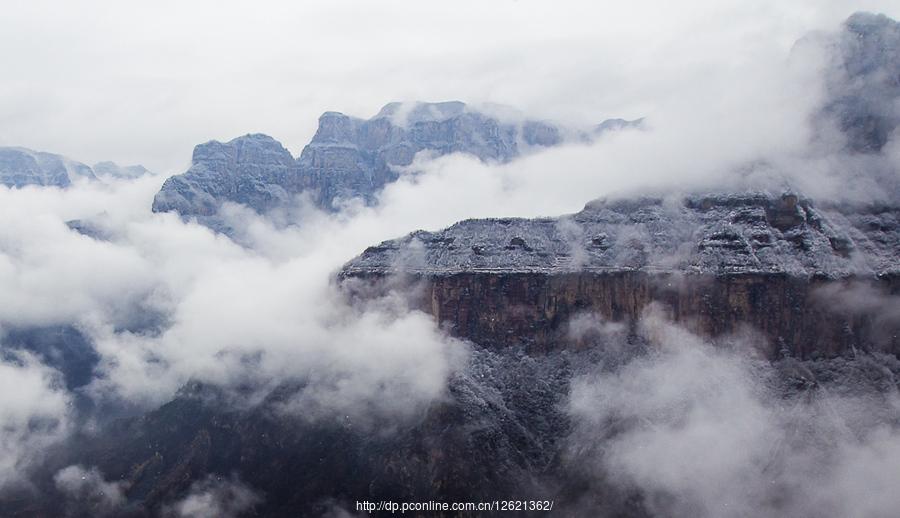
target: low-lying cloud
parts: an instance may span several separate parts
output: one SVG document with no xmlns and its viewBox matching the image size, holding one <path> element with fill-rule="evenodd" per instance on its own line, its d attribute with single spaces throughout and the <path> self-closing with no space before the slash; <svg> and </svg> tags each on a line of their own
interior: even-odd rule
<svg viewBox="0 0 900 518">
<path fill-rule="evenodd" d="M 661 71 L 674 93 L 654 101 L 646 112 L 621 114 L 648 117 L 645 128 L 607 133 L 592 144 L 568 144 L 501 165 L 483 163 L 469 156 L 420 157 L 410 170 L 420 171 L 386 187 L 375 207 L 352 205 L 338 215 L 313 210 L 301 199 L 276 222 L 234 205 L 222 212 L 239 239 L 234 240 L 171 214 L 151 214 L 150 207 L 161 177 L 78 185 L 65 190 L 49 188 L 0 189 L 0 326 L 74 326 L 91 339 L 100 357 L 93 379 L 78 395 L 149 409 L 172 398 L 180 387 L 192 380 L 227 388 L 253 388 L 250 404 L 283 382 L 303 385 L 284 410 L 313 418 L 352 414 L 409 418 L 445 394 L 447 381 L 465 362 L 468 345 L 443 333 L 426 314 L 410 310 L 396 293 L 363 305 L 349 305 L 332 280 L 340 266 L 370 245 L 420 228 L 436 229 L 470 217 L 559 215 L 577 210 L 599 196 L 794 185 L 817 197 L 884 198 L 894 192 L 877 182 L 849 182 L 860 169 L 877 166 L 896 181 L 898 140 L 894 136 L 877 158 L 819 151 L 809 122 L 823 97 L 822 69 L 828 64 L 813 50 L 798 59 L 754 46 L 727 49 L 732 64 L 686 80 L 669 67 Z M 897 433 L 889 427 L 855 428 L 843 412 L 858 401 L 816 393 L 816 402 L 782 408 L 766 391 L 759 364 L 739 354 L 717 351 L 700 339 L 657 321 L 659 351 L 614 373 L 583 379 L 573 390 L 571 412 L 591 432 L 605 433 L 605 422 L 625 423 L 594 456 L 598 467 L 647 492 L 649 506 L 661 515 L 741 515 L 758 510 L 888 512 L 897 502 L 878 486 L 899 465 Z M 0 362 L 1 380 L 10 386 L 0 398 L 0 485 L 16 480 L 40 448 L 65 436 L 70 427 L 70 398 L 54 370 L 29 355 L 22 355 Z M 617 327 L 585 316 L 573 323 L 571 333 L 583 337 L 620 333 Z M 78 475 L 105 488 L 99 475 L 72 469 L 56 477 L 62 491 L 79 492 Z M 215 491 L 202 489 L 173 509 L 217 509 Z M 65 223 L 77 219 L 99 226 L 108 240 L 81 235 Z"/>
<path fill-rule="evenodd" d="M 88 469 L 79 465 L 71 465 L 57 472 L 54 476 L 54 482 L 57 488 L 67 499 L 67 509 L 73 517 L 83 513 L 93 516 L 115 516 L 116 513 L 126 501 L 123 490 L 123 483 L 107 481 L 102 474 L 95 468 Z"/>
<path fill-rule="evenodd" d="M 570 446 L 591 469 L 624 491 L 638 491 L 647 510 L 654 516 L 686 517 L 767 516 L 889 516 L 900 503 L 896 494 L 887 487 L 900 475 L 900 432 L 895 425 L 900 413 L 900 397 L 895 386 L 885 393 L 853 391 L 853 376 L 807 381 L 818 385 L 799 390 L 782 388 L 776 368 L 797 371 L 784 376 L 790 384 L 803 381 L 804 370 L 785 359 L 774 367 L 751 357 L 752 345 L 734 342 L 729 350 L 699 338 L 651 313 L 643 319 L 641 334 L 651 338 L 651 353 L 636 358 L 616 370 L 583 377 L 574 382 L 568 407 L 576 423 Z"/>
<path fill-rule="evenodd" d="M 19 482 L 22 474 L 36 461 L 42 460 L 41 456 L 47 447 L 65 438 L 71 430 L 71 398 L 64 388 L 60 373 L 43 365 L 31 355 L 20 352 L 4 354 L 0 364 L 0 487 Z"/>
<path fill-rule="evenodd" d="M 260 494 L 240 481 L 236 476 L 226 477 L 211 475 L 206 478 L 195 483 L 191 487 L 188 495 L 163 510 L 162 516 L 166 518 L 235 518 L 245 513 L 264 499 Z"/>
</svg>

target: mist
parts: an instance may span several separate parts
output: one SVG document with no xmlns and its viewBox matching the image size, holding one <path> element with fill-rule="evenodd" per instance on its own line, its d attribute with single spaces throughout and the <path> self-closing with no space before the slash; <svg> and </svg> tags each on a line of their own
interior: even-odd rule
<svg viewBox="0 0 900 518">
<path fill-rule="evenodd" d="M 72 327 L 87 338 L 99 358 L 86 385 L 70 389 L 53 363 L 24 351 L 4 352 L 0 366 L 0 488 L 25 486 L 44 449 L 101 426 L 99 415 L 79 415 L 78 399 L 134 416 L 169 402 L 191 382 L 217 388 L 234 408 L 253 408 L 279 388 L 292 387 L 279 412 L 310 422 L 346 419 L 368 430 L 387 422 L 416 423 L 434 403 L 448 400 L 451 380 L 467 375 L 475 345 L 454 337 L 411 304 L 399 288 L 367 302 L 350 301 L 335 280 L 342 265 L 372 245 L 419 229 L 436 230 L 468 218 L 571 215 L 596 198 L 651 195 L 675 199 L 688 192 L 754 189 L 779 192 L 792 189 L 826 202 L 895 202 L 900 180 L 900 137 L 893 133 L 877 157 L 848 152 L 835 129 L 813 123 L 832 89 L 834 31 L 859 6 L 900 18 L 900 9 L 890 2 L 762 2 L 697 2 L 690 7 L 650 1 L 616 8 L 576 2 L 550 7 L 528 2 L 459 6 L 360 6 L 348 1 L 313 7 L 277 3 L 256 10 L 230 5 L 161 3 L 136 9 L 99 1 L 76 7 L 20 2 L 0 23 L 0 62 L 9 77 L 0 88 L 0 143 L 58 152 L 89 163 L 103 159 L 144 164 L 158 173 L 133 180 L 76 183 L 71 188 L 0 188 L 0 342 L 15 328 Z M 819 386 L 810 402 L 781 385 L 790 362 L 772 366 L 756 356 L 753 333 L 713 344 L 651 312 L 637 325 L 652 349 L 612 370 L 599 369 L 574 380 L 563 409 L 576 425 L 566 444 L 590 476 L 614 481 L 622 492 L 642 490 L 648 511 L 657 516 L 740 516 L 783 513 L 801 516 L 883 516 L 900 506 L 886 482 L 900 478 L 900 396 L 895 388 L 876 397 Z M 187 169 L 192 145 L 258 131 L 274 134 L 296 155 L 313 134 L 318 115 L 328 108 L 367 118 L 388 101 L 458 99 L 474 103 L 503 103 L 536 117 L 584 128 L 608 117 L 647 118 L 643 127 L 605 133 L 592 142 L 571 142 L 499 165 L 459 153 L 436 157 L 423 153 L 369 206 L 351 201 L 340 213 L 321 212 L 303 195 L 277 215 L 227 203 L 219 214 L 234 232 L 227 236 L 172 213 L 152 213 L 150 206 L 165 177 Z M 166 516 L 237 516 L 266 497 L 235 478 L 198 480 L 184 498 L 165 507 Z M 54 474 L 55 488 L 74 502 L 114 515 L 125 499 L 122 487 L 91 466 L 72 465 Z M 623 325 L 586 313 L 569 323 L 570 333 L 586 343 L 599 338 L 613 351 L 629 351 Z M 888 307 L 877 317 L 896 321 L 895 296 L 860 286 L 841 293 L 822 291 L 822 298 L 840 298 L 853 312 Z M 88 222 L 98 233 L 84 236 L 69 223 Z M 895 358 L 884 376 L 897 372 Z"/>
<path fill-rule="evenodd" d="M 678 327 L 651 309 L 642 320 L 642 334 L 650 339 L 650 353 L 637 356 L 617 370 L 585 375 L 573 383 L 568 409 L 577 423 L 569 447 L 592 469 L 623 489 L 642 489 L 647 509 L 654 516 L 888 516 L 895 510 L 899 500 L 886 488 L 898 475 L 900 396 L 893 381 L 897 366 L 896 358 L 878 358 L 884 365 L 875 366 L 875 360 L 862 359 L 857 372 L 837 382 L 825 372 L 812 373 L 791 358 L 774 364 L 753 357 L 754 346 L 744 337 L 726 337 L 714 344 Z M 870 384 L 878 384 L 878 375 L 863 374 L 868 368 L 890 379 L 886 393 L 872 392 Z M 812 392 L 798 390 L 797 383 L 815 383 Z"/>
</svg>

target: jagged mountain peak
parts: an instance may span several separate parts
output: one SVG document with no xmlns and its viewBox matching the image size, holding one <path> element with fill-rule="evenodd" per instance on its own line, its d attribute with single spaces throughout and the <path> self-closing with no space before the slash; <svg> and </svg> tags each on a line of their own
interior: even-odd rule
<svg viewBox="0 0 900 518">
<path fill-rule="evenodd" d="M 897 22 L 883 13 L 876 13 L 864 11 L 857 11 L 849 16 L 844 22 L 844 26 L 851 31 L 860 34 L 871 34 L 883 28 L 888 28 L 891 30 L 896 30 Z"/>
<path fill-rule="evenodd" d="M 559 218 L 520 219 L 512 218 L 466 220 L 436 232 L 420 231 L 371 247 L 343 268 L 345 274 L 424 272 L 441 275 L 469 271 L 566 273 L 572 271 L 614 272 L 621 271 L 727 274 L 785 274 L 806 278 L 817 276 L 840 278 L 850 275 L 879 275 L 897 271 L 893 259 L 900 250 L 900 227 L 897 207 L 864 210 L 854 207 L 817 207 L 810 199 L 793 192 L 780 194 L 756 192 L 693 194 L 676 201 L 652 197 L 610 199 L 591 202 L 579 213 Z"/>
<path fill-rule="evenodd" d="M 99 176 L 104 176 L 114 178 L 132 179 L 140 177 L 150 173 L 150 171 L 140 164 L 123 166 L 111 161 L 103 161 L 95 164 L 92 168 L 95 174 Z"/>
<path fill-rule="evenodd" d="M 395 125 L 406 126 L 420 122 L 440 122 L 460 115 L 472 110 L 466 103 L 459 101 L 426 102 L 417 101 L 413 102 L 393 102 L 386 104 L 372 119 L 389 118 Z"/>
<path fill-rule="evenodd" d="M 9 187 L 21 188 L 28 185 L 65 188 L 80 180 L 88 180 L 135 179 L 151 172 L 141 165 L 121 166 L 111 161 L 100 161 L 92 167 L 80 162 L 57 154 L 33 150 L 22 147 L 0 147 L 0 183 Z"/>
<path fill-rule="evenodd" d="M 270 136 L 260 133 L 249 133 L 224 142 L 213 140 L 195 146 L 193 153 L 192 162 L 196 164 L 207 160 L 222 159 L 229 155 L 235 160 L 246 161 L 255 157 L 252 150 L 263 150 L 286 153 L 290 158 L 290 154 L 279 141 Z"/>
<path fill-rule="evenodd" d="M 884 15 L 858 11 L 846 20 L 841 31 L 829 39 L 833 59 L 826 73 L 825 84 L 826 101 L 821 114 L 827 119 L 831 119 L 845 136 L 848 150 L 859 153 L 876 153 L 881 151 L 900 122 L 900 27 L 899 23 Z"/>
<path fill-rule="evenodd" d="M 249 134 L 224 143 L 213 141 L 195 147 L 192 167 L 183 174 L 169 178 L 155 198 L 153 208 L 155 212 L 175 211 L 186 217 L 197 217 L 214 228 L 218 226 L 213 217 L 224 202 L 240 203 L 263 213 L 290 202 L 294 196 L 305 192 L 320 207 L 326 210 L 338 210 L 344 201 L 357 198 L 373 204 L 381 188 L 399 178 L 398 168 L 410 165 L 416 153 L 426 150 L 436 155 L 467 153 L 487 162 L 506 162 L 533 148 L 553 146 L 564 141 L 566 134 L 578 133 L 580 139 L 590 138 L 589 133 L 570 131 L 565 134 L 560 127 L 543 121 L 508 117 L 493 109 L 478 110 L 460 101 L 436 102 L 388 103 L 371 119 L 362 119 L 334 111 L 326 111 L 319 118 L 317 132 L 296 159 L 277 141 L 265 135 Z M 631 123 L 611 122 L 607 126 L 619 128 Z"/>
<path fill-rule="evenodd" d="M 22 147 L 0 147 L 0 183 L 12 187 L 23 187 L 27 185 L 67 187 L 77 180 L 83 178 L 92 180 L 96 178 L 92 169 L 87 165 L 56 154 L 37 151 Z"/>
</svg>

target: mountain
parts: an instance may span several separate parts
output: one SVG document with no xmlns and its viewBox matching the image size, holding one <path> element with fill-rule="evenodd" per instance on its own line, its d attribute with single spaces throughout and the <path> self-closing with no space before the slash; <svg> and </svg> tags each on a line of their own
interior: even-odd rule
<svg viewBox="0 0 900 518">
<path fill-rule="evenodd" d="M 858 153 L 873 153 L 881 150 L 900 121 L 900 105 L 896 102 L 900 95 L 900 24 L 884 15 L 861 12 L 852 15 L 845 22 L 842 31 L 830 42 L 833 59 L 826 75 L 826 95 L 828 99 L 823 111 L 825 116 L 833 118 L 839 129 L 846 135 L 848 148 Z"/>
<path fill-rule="evenodd" d="M 343 515 L 337 509 L 354 510 L 357 501 L 481 501 L 535 499 L 555 501 L 553 513 L 522 513 L 526 516 L 657 516 L 646 492 L 593 470 L 592 449 L 613 444 L 617 435 L 632 426 L 625 418 L 594 428 L 594 436 L 582 439 L 580 426 L 565 408 L 573 386 L 600 369 L 611 374 L 630 362 L 654 357 L 642 332 L 629 337 L 597 334 L 579 348 L 528 354 L 522 347 L 474 347 L 464 370 L 451 376 L 446 395 L 432 403 L 422 415 L 410 421 L 341 415 L 331 419 L 314 419 L 312 409 L 301 408 L 287 414 L 284 407 L 303 395 L 304 381 L 282 385 L 263 401 L 251 407 L 235 406 L 227 395 L 213 386 L 189 382 L 172 401 L 142 416 L 120 420 L 98 432 L 87 432 L 54 449 L 38 480 L 50 480 L 62 467 L 73 465 L 94 466 L 126 496 L 125 505 L 110 515 L 129 517 L 157 516 L 168 504 L 191 494 L 195 482 L 211 476 L 222 481 L 235 474 L 262 497 L 240 516 L 290 517 Z M 798 429 L 795 447 L 818 447 L 815 434 L 803 434 L 803 408 L 829 405 L 833 394 L 847 394 L 889 407 L 900 365 L 895 356 L 861 353 L 856 356 L 814 360 L 785 358 L 772 362 L 755 360 L 752 367 L 766 384 L 765 397 L 792 410 L 790 425 Z M 64 508 L 73 516 L 97 516 L 97 508 L 77 509 L 83 502 L 67 500 L 51 482 L 38 488 L 46 497 L 37 501 L 27 496 L 0 502 L 6 516 L 57 516 Z M 792 486 L 778 473 L 791 458 L 775 447 L 770 459 L 761 459 L 774 468 L 765 483 L 775 495 L 790 494 Z M 776 515 L 801 494 L 772 500 L 765 515 Z M 854 430 L 868 426 L 862 421 L 848 423 Z M 503 515 L 471 512 L 459 516 Z M 410 512 L 410 516 L 435 516 L 425 512 Z M 826 439 L 832 429 L 818 431 Z"/>
<path fill-rule="evenodd" d="M 61 373 L 67 389 L 74 390 L 87 385 L 93 378 L 93 371 L 101 358 L 88 338 L 73 326 L 50 326 L 48 327 L 25 327 L 4 329 L 1 336 L 0 358 L 14 361 L 16 353 L 23 351 L 36 355 L 43 363 L 56 369 Z"/>
<path fill-rule="evenodd" d="M 461 102 L 419 103 L 395 103 L 384 106 L 373 118 L 365 120 L 334 112 L 326 112 L 320 117 L 317 131 L 296 160 L 277 140 L 262 134 L 245 135 L 224 143 L 213 141 L 195 147 L 190 170 L 167 180 L 153 201 L 154 212 L 174 211 L 186 217 L 211 218 L 224 202 L 241 203 L 262 213 L 283 205 L 298 193 L 308 193 L 316 205 L 326 210 L 338 210 L 343 202 L 359 198 L 370 204 L 382 188 L 399 177 L 396 168 L 410 165 L 416 153 L 427 150 L 438 156 L 457 152 L 470 154 L 484 161 L 506 162 L 532 149 L 553 146 L 570 137 L 565 129 L 548 123 L 520 118 L 512 120 L 478 111 Z M 628 121 L 618 121 L 598 128 L 594 132 L 620 129 L 629 125 Z M 576 138 L 588 138 L 579 132 Z"/>
<path fill-rule="evenodd" d="M 437 232 L 419 232 L 369 248 L 345 266 L 338 279 L 350 303 L 389 292 L 407 297 L 412 306 L 432 315 L 449 333 L 468 339 L 472 347 L 465 367 L 449 378 L 447 393 L 410 421 L 388 416 L 315 418 L 315 409 L 295 406 L 309 386 L 303 377 L 282 384 L 256 405 L 234 405 L 225 390 L 192 381 L 163 407 L 78 436 L 58 447 L 37 476 L 42 494 L 56 496 L 38 501 L 24 497 L 0 502 L 9 516 L 48 516 L 75 507 L 50 480 L 69 465 L 93 466 L 118 485 L 126 500 L 115 516 L 154 516 L 211 474 L 220 481 L 237 472 L 242 482 L 262 496 L 245 510 L 247 516 L 341 515 L 341 509 L 353 512 L 357 501 L 485 501 L 540 498 L 556 502 L 551 516 L 657 516 L 651 493 L 594 467 L 595 457 L 638 424 L 623 417 L 589 427 L 566 409 L 572 393 L 599 371 L 613 377 L 632 362 L 650 362 L 661 354 L 652 332 L 637 322 L 652 307 L 723 348 L 749 323 L 762 333 L 765 348 L 747 357 L 763 398 L 786 410 L 786 435 L 762 458 L 769 501 L 764 514 L 776 515 L 803 499 L 783 474 L 793 461 L 784 451 L 811 449 L 819 456 L 838 433 L 865 433 L 869 421 L 844 421 L 831 406 L 835 393 L 888 408 L 900 375 L 900 322 L 891 319 L 890 296 L 899 294 L 900 207 L 819 206 L 801 195 L 754 192 L 591 202 L 578 214 L 556 218 L 467 220 Z M 703 384 L 733 373 L 699 372 Z M 806 413 L 825 412 L 827 427 L 817 422 Z M 674 379 L 651 380 L 665 391 Z M 73 516 L 95 516 L 91 506 Z M 727 385 L 745 383 L 729 377 Z"/>
<path fill-rule="evenodd" d="M 580 213 L 556 219 L 497 219 L 464 221 L 439 232 L 418 232 L 371 247 L 344 267 L 339 277 L 352 288 L 354 279 L 363 280 L 366 291 L 386 278 L 396 290 L 396 275 L 416 286 L 414 306 L 426 312 L 451 333 L 484 345 L 519 345 L 538 350 L 557 349 L 574 345 L 566 325 L 581 313 L 596 313 L 616 322 L 634 323 L 651 304 L 663 305 L 668 316 L 711 338 L 750 325 L 770 338 L 766 356 L 830 357 L 855 349 L 900 353 L 900 323 L 878 320 L 877 325 L 866 324 L 866 317 L 843 310 L 840 298 L 827 303 L 823 293 L 860 283 L 872 289 L 872 294 L 900 292 L 900 204 L 888 207 L 818 207 L 810 200 L 795 194 L 746 193 L 687 197 L 679 202 L 654 198 L 592 202 Z"/>
<path fill-rule="evenodd" d="M 160 516 L 206 481 L 240 480 L 260 498 L 244 498 L 241 510 L 247 516 L 346 516 L 358 511 L 356 502 L 552 500 L 553 512 L 523 512 L 524 516 L 885 516 L 859 504 L 892 489 L 899 414 L 896 403 L 900 370 L 900 201 L 866 203 L 820 200 L 782 188 L 775 190 L 692 193 L 595 200 L 575 215 L 538 219 L 502 218 L 467 220 L 435 232 L 419 231 L 372 246 L 344 266 L 334 280 L 349 306 L 387 295 L 431 316 L 440 328 L 467 341 L 468 361 L 450 376 L 446 392 L 410 419 L 345 413 L 323 417 L 303 396 L 313 382 L 301 372 L 251 404 L 235 404 L 234 390 L 192 381 L 160 408 L 82 432 L 52 450 L 32 475 L 34 485 L 0 497 L 0 515 L 12 516 Z M 348 196 L 370 197 L 395 176 L 389 166 L 408 164 L 416 150 L 468 152 L 484 160 L 507 161 L 531 146 L 554 145 L 562 130 L 545 124 L 505 126 L 454 102 L 435 105 L 389 105 L 369 121 L 326 112 L 314 139 L 297 160 L 275 140 L 261 134 L 196 147 L 192 169 L 165 182 L 153 210 L 176 210 L 184 216 L 211 217 L 226 199 L 266 211 L 304 191 L 332 211 Z M 896 124 L 879 95 L 898 97 L 886 72 L 895 22 L 861 13 L 846 22 L 833 84 L 820 115 L 836 125 L 853 155 L 879 156 Z M 95 468 L 106 480 L 74 502 L 58 478 L 74 465 Z M 39 336 L 13 335 L 17 347 L 54 359 L 61 331 L 55 329 Z M 71 385 L 95 368 L 95 357 L 79 354 Z M 611 121 L 608 128 L 641 124 Z M 858 59 L 873 65 L 853 68 Z"/>
<path fill-rule="evenodd" d="M 95 174 L 99 177 L 107 177 L 121 179 L 133 179 L 141 177 L 151 172 L 141 165 L 122 166 L 110 161 L 104 161 L 96 164 L 92 168 Z"/>
<path fill-rule="evenodd" d="M 223 201 L 242 203 L 260 210 L 270 209 L 287 200 L 290 192 L 297 192 L 297 182 L 295 162 L 288 151 L 279 143 L 266 135 L 254 134 L 237 138 L 225 143 L 213 141 L 196 146 L 193 153 L 191 168 L 185 174 L 173 176 L 166 180 L 153 202 L 153 212 L 175 211 L 184 216 L 214 216 Z"/>
<path fill-rule="evenodd" d="M 0 183 L 10 187 L 23 187 L 29 185 L 44 186 L 67 187 L 79 179 L 85 178 L 91 180 L 97 179 L 94 173 L 89 166 L 55 154 L 33 151 L 25 148 L 15 147 L 0 147 Z"/>
<path fill-rule="evenodd" d="M 35 151 L 19 147 L 0 147 L 0 183 L 9 187 L 19 188 L 30 185 L 59 187 L 64 188 L 81 179 L 94 180 L 105 178 L 119 178 L 132 179 L 150 173 L 142 166 L 120 166 L 112 162 L 100 162 L 92 168 L 84 164 L 56 154 Z"/>
<path fill-rule="evenodd" d="M 624 129 L 639 129 L 643 127 L 644 119 L 642 118 L 632 120 L 628 120 L 619 118 L 614 118 L 612 119 L 607 119 L 594 127 L 593 132 L 596 135 L 611 131 L 618 131 Z"/>
</svg>

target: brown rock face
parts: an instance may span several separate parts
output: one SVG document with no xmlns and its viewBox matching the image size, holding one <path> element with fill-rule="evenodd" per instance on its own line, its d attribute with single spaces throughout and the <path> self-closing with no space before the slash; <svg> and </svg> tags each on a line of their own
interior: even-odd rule
<svg viewBox="0 0 900 518">
<path fill-rule="evenodd" d="M 843 295 L 848 292 L 888 300 L 900 290 L 898 277 L 885 277 L 877 281 L 812 279 L 803 279 L 781 274 L 745 274 L 728 276 L 653 274 L 636 272 L 546 274 L 530 273 L 462 273 L 438 276 L 412 275 L 406 279 L 416 286 L 409 290 L 413 306 L 432 315 L 440 325 L 454 335 L 488 347 L 524 345 L 536 352 L 586 345 L 584 333 L 573 328 L 571 321 L 580 315 L 591 314 L 633 327 L 646 309 L 654 302 L 667 317 L 702 335 L 713 337 L 749 331 L 759 333 L 764 339 L 753 342 L 766 344 L 759 352 L 770 359 L 787 354 L 802 358 L 829 357 L 857 350 L 900 353 L 900 322 L 889 306 L 871 311 L 848 306 L 856 302 Z M 365 279 L 365 285 L 379 287 L 385 279 L 377 275 Z"/>
<path fill-rule="evenodd" d="M 605 320 L 633 326 L 651 304 L 656 304 L 668 318 L 699 334 L 711 337 L 755 331 L 763 339 L 752 342 L 761 346 L 760 354 L 773 359 L 785 354 L 802 358 L 831 357 L 857 350 L 900 353 L 900 321 L 889 307 L 874 310 L 849 306 L 855 302 L 843 295 L 848 292 L 889 301 L 900 292 L 898 277 L 885 277 L 877 281 L 813 279 L 801 279 L 781 274 L 747 274 L 726 276 L 655 274 L 643 272 L 613 272 L 609 273 L 571 273 L 552 275 L 533 273 L 461 273 L 441 276 L 409 275 L 412 306 L 434 316 L 438 324 L 452 334 L 487 347 L 523 345 L 536 352 L 586 345 L 589 341 L 571 325 L 572 319 L 585 314 L 598 315 Z M 383 284 L 384 277 L 376 275 L 365 279 L 365 285 L 378 287 Z"/>
</svg>

